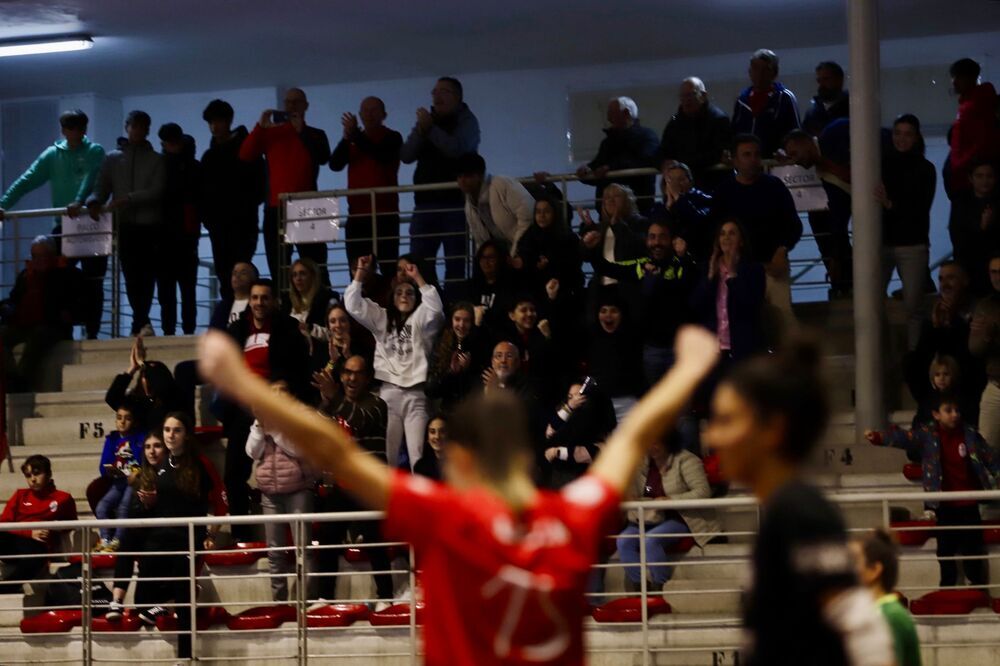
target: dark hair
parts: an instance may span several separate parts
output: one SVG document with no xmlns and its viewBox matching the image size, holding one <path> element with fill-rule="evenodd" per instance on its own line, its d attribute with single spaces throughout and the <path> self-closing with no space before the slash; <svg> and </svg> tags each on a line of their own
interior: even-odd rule
<svg viewBox="0 0 1000 666">
<path fill-rule="evenodd" d="M 530 304 L 538 309 L 538 302 L 535 296 L 527 292 L 520 292 L 522 293 L 515 294 L 515 297 L 510 302 L 508 306 L 508 313 L 514 313 L 518 307 L 523 304 Z"/>
<path fill-rule="evenodd" d="M 758 420 L 783 419 L 785 428 L 780 454 L 791 462 L 800 462 L 808 456 L 824 432 L 829 418 L 828 398 L 820 374 L 820 352 L 816 345 L 799 336 L 792 339 L 774 355 L 754 357 L 737 365 L 723 382 L 733 388 L 752 408 Z"/>
<path fill-rule="evenodd" d="M 218 119 L 224 120 L 228 122 L 232 122 L 234 115 L 234 108 L 227 102 L 220 99 L 213 99 L 205 108 L 202 115 L 204 122 L 211 122 Z"/>
<path fill-rule="evenodd" d="M 998 165 L 995 161 L 985 157 L 976 157 L 969 163 L 969 170 L 970 176 L 977 169 L 984 166 L 988 166 L 993 169 L 995 174 L 998 170 Z"/>
<path fill-rule="evenodd" d="M 193 496 L 199 495 L 201 487 L 201 465 L 196 463 L 197 453 L 193 419 L 186 412 L 178 411 L 168 412 L 164 419 L 164 424 L 167 419 L 174 419 L 180 421 L 185 429 L 184 452 L 179 456 L 174 456 L 173 461 L 177 469 L 177 487 L 186 494 Z"/>
<path fill-rule="evenodd" d="M 386 304 L 387 320 L 387 331 L 390 333 L 401 330 L 404 324 L 422 303 L 422 299 L 420 289 L 410 280 L 394 281 Z M 398 310 L 395 304 L 395 292 L 402 284 L 406 284 L 412 287 L 414 291 L 415 301 L 413 310 L 405 314 Z M 419 264 L 416 259 L 406 259 L 411 262 Z"/>
<path fill-rule="evenodd" d="M 522 399 L 506 390 L 465 399 L 459 404 L 448 420 L 448 442 L 470 451 L 477 461 L 480 472 L 489 479 L 496 481 L 504 481 L 520 466 L 530 464 L 531 451 L 527 411 Z"/>
<path fill-rule="evenodd" d="M 733 140 L 732 151 L 735 154 L 740 146 L 748 143 L 752 143 L 761 148 L 762 143 L 759 137 L 753 134 L 746 133 L 736 134 Z"/>
<path fill-rule="evenodd" d="M 484 159 L 480 154 L 473 152 L 462 154 L 458 159 L 456 165 L 456 173 L 461 176 L 475 174 L 483 175 L 486 171 L 486 164 Z"/>
<path fill-rule="evenodd" d="M 80 109 L 71 109 L 63 112 L 59 118 L 60 126 L 65 129 L 86 131 L 88 126 L 89 120 L 85 112 Z"/>
<path fill-rule="evenodd" d="M 172 122 L 161 125 L 158 131 L 158 138 L 162 141 L 170 143 L 183 143 L 185 137 L 183 130 L 179 124 Z"/>
<path fill-rule="evenodd" d="M 807 141 L 811 143 L 813 142 L 813 136 L 804 130 L 799 128 L 797 128 L 788 132 L 782 139 L 782 146 L 786 145 L 791 141 Z"/>
<path fill-rule="evenodd" d="M 143 382 L 139 381 L 139 389 L 146 398 L 153 401 L 158 401 L 165 404 L 172 401 L 176 391 L 176 383 L 172 374 L 167 366 L 159 361 L 152 360 L 144 363 L 141 370 L 141 379 L 145 379 L 145 389 Z"/>
<path fill-rule="evenodd" d="M 132 110 L 127 114 L 125 124 L 128 126 L 135 124 L 143 126 L 148 130 L 151 126 L 151 118 L 149 114 L 140 110 Z"/>
<path fill-rule="evenodd" d="M 924 155 L 926 151 L 926 144 L 921 129 L 920 119 L 915 115 L 911 113 L 906 113 L 898 116 L 893 123 L 893 128 L 900 124 L 908 124 L 913 126 L 917 135 L 917 141 L 915 146 L 911 152 L 915 153 L 919 155 Z"/>
<path fill-rule="evenodd" d="M 898 546 L 890 533 L 880 527 L 858 539 L 864 558 L 866 567 L 877 563 L 883 565 L 879 583 L 886 592 L 894 590 L 898 582 L 899 566 Z"/>
<path fill-rule="evenodd" d="M 271 290 L 273 295 L 275 291 L 275 288 L 273 280 L 269 278 L 257 278 L 251 283 L 250 288 L 251 289 L 254 287 L 265 287 Z"/>
<path fill-rule="evenodd" d="M 443 76 L 438 79 L 439 82 L 446 82 L 455 88 L 458 95 L 461 100 L 464 96 L 463 86 L 460 81 L 456 78 L 449 76 Z"/>
<path fill-rule="evenodd" d="M 451 360 L 451 356 L 457 345 L 457 340 L 451 324 L 451 320 L 456 312 L 461 311 L 467 312 L 475 319 L 475 309 L 472 303 L 465 301 L 460 301 L 453 304 L 449 311 L 448 319 L 435 348 L 433 359 L 433 367 L 435 372 L 443 376 L 447 373 Z"/>
<path fill-rule="evenodd" d="M 539 203 L 547 203 L 552 209 L 554 214 L 553 227 L 561 231 L 566 231 L 566 206 L 564 202 L 551 196 L 539 196 L 534 202 L 532 219 L 534 224 L 535 213 Z"/>
<path fill-rule="evenodd" d="M 816 66 L 815 71 L 817 72 L 825 69 L 833 72 L 837 76 L 842 79 L 844 78 L 844 70 L 839 64 L 833 61 L 822 61 Z"/>
<path fill-rule="evenodd" d="M 945 405 L 954 405 L 960 407 L 961 403 L 961 399 L 957 392 L 949 389 L 944 391 L 937 392 L 936 398 L 933 396 L 932 411 L 940 411 L 940 408 Z"/>
<path fill-rule="evenodd" d="M 143 451 L 140 471 L 136 478 L 130 483 L 139 489 L 149 491 L 156 489 L 156 482 L 157 470 L 152 467 L 148 462 Z M 155 439 L 165 445 L 162 426 L 157 426 L 151 430 L 145 437 L 143 441 L 143 449 L 145 449 L 145 443 L 152 439 Z"/>
<path fill-rule="evenodd" d="M 48 476 L 52 476 L 51 460 L 47 457 L 40 454 L 34 454 L 25 459 L 20 468 L 24 475 L 36 470 Z"/>
<path fill-rule="evenodd" d="M 963 58 L 956 61 L 950 66 L 949 71 L 950 76 L 955 77 L 966 77 L 975 79 L 979 77 L 981 73 L 981 68 L 978 62 L 970 58 Z"/>
</svg>

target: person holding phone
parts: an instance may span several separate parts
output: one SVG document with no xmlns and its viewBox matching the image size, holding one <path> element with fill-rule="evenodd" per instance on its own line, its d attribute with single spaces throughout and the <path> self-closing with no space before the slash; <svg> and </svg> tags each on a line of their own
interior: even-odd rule
<svg viewBox="0 0 1000 666">
<path fill-rule="evenodd" d="M 279 257 L 278 248 L 278 207 L 281 194 L 318 190 L 317 179 L 320 166 L 327 163 L 331 152 L 328 137 L 323 130 L 307 125 L 305 118 L 309 105 L 305 92 L 299 88 L 289 88 L 284 96 L 284 110 L 267 109 L 263 111 L 256 126 L 240 147 L 239 155 L 243 161 L 253 162 L 264 156 L 267 165 L 268 183 L 268 197 L 265 208 L 263 228 L 267 261 L 271 277 L 276 279 L 280 266 L 289 266 L 292 251 L 287 246 Z M 299 256 L 311 259 L 320 267 L 323 284 L 329 286 L 326 244 L 296 244 Z"/>
</svg>

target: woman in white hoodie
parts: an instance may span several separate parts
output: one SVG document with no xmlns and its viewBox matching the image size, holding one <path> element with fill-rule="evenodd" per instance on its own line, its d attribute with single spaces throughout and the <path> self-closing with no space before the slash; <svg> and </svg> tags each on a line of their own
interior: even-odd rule
<svg viewBox="0 0 1000 666">
<path fill-rule="evenodd" d="M 379 395 L 388 405 L 388 421 L 386 443 L 387 460 L 392 467 L 397 465 L 404 433 L 411 470 L 420 458 L 428 416 L 424 386 L 429 372 L 429 359 L 436 337 L 444 322 L 444 308 L 437 290 L 426 282 L 415 264 L 407 264 L 404 268 L 407 280 L 396 282 L 388 308 L 384 308 L 362 296 L 362 283 L 373 268 L 373 257 L 368 256 L 359 258 L 353 281 L 345 293 L 344 302 L 350 315 L 373 334 L 376 341 L 374 360 L 375 378 L 383 382 Z"/>
</svg>

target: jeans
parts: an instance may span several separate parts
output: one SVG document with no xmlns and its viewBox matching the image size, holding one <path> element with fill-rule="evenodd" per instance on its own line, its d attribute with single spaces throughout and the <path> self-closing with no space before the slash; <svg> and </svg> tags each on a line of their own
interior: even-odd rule
<svg viewBox="0 0 1000 666">
<path fill-rule="evenodd" d="M 918 342 L 924 313 L 924 304 L 927 285 L 926 281 L 929 262 L 929 245 L 914 245 L 912 246 L 891 246 L 883 248 L 883 283 L 887 289 L 894 269 L 898 271 L 902 283 L 903 303 L 907 318 L 907 328 L 908 350 L 914 350 Z"/>
<path fill-rule="evenodd" d="M 287 244 L 281 245 L 281 252 L 279 257 L 279 245 L 278 236 L 279 222 L 278 207 L 266 206 L 264 214 L 263 227 L 265 250 L 270 277 L 274 280 L 278 279 L 280 267 L 290 268 L 291 260 L 291 247 Z M 328 252 L 326 243 L 295 244 L 300 257 L 311 259 L 318 265 L 323 286 L 329 286 L 329 273 L 327 265 Z"/>
<path fill-rule="evenodd" d="M 372 544 L 384 541 L 381 535 L 380 523 L 376 521 L 351 522 L 341 521 L 336 522 L 327 521 L 318 523 L 316 539 L 324 546 L 344 544 L 349 529 L 355 537 L 362 536 L 364 544 Z M 323 512 L 354 512 L 364 510 L 356 501 L 338 486 L 330 486 L 325 497 L 319 500 L 319 510 Z M 340 557 L 345 551 L 337 548 L 325 548 L 318 551 L 318 571 L 324 574 L 335 574 L 339 572 Z M 388 572 L 391 568 L 388 548 L 380 547 L 364 547 L 363 551 L 368 555 L 372 571 Z M 388 573 L 373 574 L 377 598 L 387 600 L 393 598 L 394 590 L 392 575 Z M 323 576 L 318 578 L 319 596 L 325 599 L 335 599 L 338 576 Z"/>
<path fill-rule="evenodd" d="M 268 550 L 268 559 L 271 582 L 272 599 L 276 602 L 285 602 L 288 598 L 288 575 L 294 573 L 294 566 L 295 552 L 277 549 L 289 546 L 286 539 L 288 528 L 291 528 L 293 542 L 296 536 L 296 525 L 286 523 L 268 523 L 264 525 Z M 268 515 L 299 513 L 309 513 L 313 511 L 314 494 L 311 488 L 292 493 L 282 494 L 272 494 L 262 493 L 261 501 L 262 513 Z M 305 545 L 311 544 L 311 523 L 306 523 Z M 307 598 L 314 598 L 313 594 L 309 593 Z"/>
<path fill-rule="evenodd" d="M 108 519 L 113 518 L 124 519 L 129 517 L 129 507 L 134 492 L 132 487 L 127 484 L 120 485 L 113 483 L 107 492 L 98 503 L 95 509 L 95 516 L 99 519 Z M 109 528 L 99 528 L 100 538 L 107 541 L 113 538 L 122 541 L 126 528 L 120 527 L 115 529 Z"/>
<path fill-rule="evenodd" d="M 466 228 L 467 223 L 463 209 L 443 212 L 420 212 L 424 209 L 438 209 L 462 205 L 447 203 L 417 204 L 410 223 L 411 253 L 421 259 L 433 260 L 437 257 L 438 249 L 443 245 L 445 258 L 445 279 L 449 281 L 465 279 L 466 258 L 469 249 Z"/>
<path fill-rule="evenodd" d="M 978 429 L 985 440 L 995 451 L 1000 451 L 1000 386 L 994 381 L 989 381 L 986 386 L 981 396 Z"/>
<path fill-rule="evenodd" d="M 670 519 L 656 525 L 646 525 L 645 545 L 647 570 L 654 585 L 661 586 L 672 578 L 673 567 L 663 563 L 676 561 L 678 557 L 666 550 L 677 541 L 670 536 L 677 536 L 691 533 L 688 527 L 682 520 Z M 629 524 L 616 540 L 620 558 L 623 565 L 640 565 L 639 526 L 634 524 Z M 632 582 L 641 584 L 642 574 L 640 566 L 625 566 L 625 573 Z"/>
<path fill-rule="evenodd" d="M 387 460 L 390 467 L 397 467 L 400 456 L 400 449 L 405 435 L 406 446 L 411 471 L 421 457 L 428 419 L 427 400 L 422 383 L 414 387 L 403 388 L 385 381 L 380 390 L 379 395 L 388 406 L 388 421 L 386 437 L 386 446 Z"/>
</svg>

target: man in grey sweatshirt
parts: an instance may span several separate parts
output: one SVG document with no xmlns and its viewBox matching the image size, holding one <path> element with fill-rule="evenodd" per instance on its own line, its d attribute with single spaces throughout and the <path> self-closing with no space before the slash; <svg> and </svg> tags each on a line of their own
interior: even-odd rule
<svg viewBox="0 0 1000 666">
<path fill-rule="evenodd" d="M 109 153 L 103 162 L 94 191 L 87 203 L 90 216 L 96 220 L 103 211 L 113 211 L 116 216 L 118 235 L 118 250 L 125 281 L 127 297 L 133 313 L 131 335 L 153 335 L 149 314 L 152 305 L 156 273 L 156 261 L 171 261 L 170 257 L 157 257 L 155 249 L 163 232 L 161 199 L 165 189 L 165 171 L 162 156 L 154 151 L 147 138 L 151 123 L 150 115 L 142 111 L 132 111 L 127 115 L 125 126 L 128 142 L 121 149 Z"/>
</svg>

